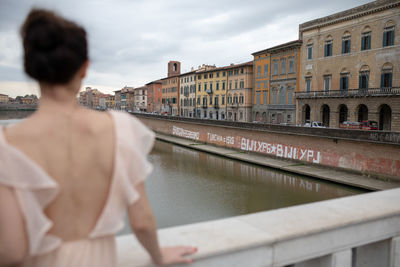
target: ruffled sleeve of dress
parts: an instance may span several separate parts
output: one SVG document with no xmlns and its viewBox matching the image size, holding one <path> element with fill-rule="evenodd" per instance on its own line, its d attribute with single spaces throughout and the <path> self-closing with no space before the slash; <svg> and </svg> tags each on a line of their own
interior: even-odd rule
<svg viewBox="0 0 400 267">
<path fill-rule="evenodd" d="M 54 200 L 58 192 L 58 186 L 47 173 L 42 170 L 39 166 L 18 149 L 8 144 L 4 136 L 4 129 L 0 126 L 0 184 L 14 189 L 25 220 L 26 229 L 29 241 L 29 254 L 34 256 L 49 252 L 53 250 L 59 246 L 61 242 L 59 238 L 46 234 L 52 226 L 52 222 L 45 215 L 44 210 L 48 204 Z"/>
<path fill-rule="evenodd" d="M 122 229 L 123 225 L 123 217 L 128 206 L 132 205 L 140 197 L 136 187 L 140 182 L 144 181 L 151 172 L 153 168 L 147 157 L 153 146 L 156 135 L 135 117 L 125 112 L 115 111 L 111 111 L 115 126 L 116 139 L 113 183 L 111 185 L 109 197 L 103 212 L 90 236 L 93 238 L 115 233 Z"/>
<path fill-rule="evenodd" d="M 119 141 L 118 148 L 119 150 L 117 154 L 118 158 L 118 166 L 121 177 L 125 185 L 124 192 L 128 205 L 133 204 L 139 197 L 139 195 L 135 188 L 135 186 L 146 179 L 151 172 L 153 168 L 152 164 L 148 161 L 147 157 L 153 147 L 155 138 L 155 134 L 138 119 L 128 113 L 116 112 L 117 116 L 117 140 Z"/>
</svg>

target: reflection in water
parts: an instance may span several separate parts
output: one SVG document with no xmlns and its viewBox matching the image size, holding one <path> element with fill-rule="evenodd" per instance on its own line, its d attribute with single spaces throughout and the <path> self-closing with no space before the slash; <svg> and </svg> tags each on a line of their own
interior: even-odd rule
<svg viewBox="0 0 400 267">
<path fill-rule="evenodd" d="M 192 150 L 163 142 L 157 141 L 155 146 L 149 158 L 155 167 L 147 182 L 148 195 L 158 223 L 159 228 L 186 224 L 262 211 L 351 195 L 364 192 L 360 190 L 323 181 L 316 180 L 302 176 L 284 173 L 275 170 Z M 124 232 L 128 232 L 127 227 Z"/>
</svg>

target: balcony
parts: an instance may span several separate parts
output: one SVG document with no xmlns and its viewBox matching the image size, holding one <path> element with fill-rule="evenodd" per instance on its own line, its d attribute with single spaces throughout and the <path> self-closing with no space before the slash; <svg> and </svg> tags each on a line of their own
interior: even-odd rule
<svg viewBox="0 0 400 267">
<path fill-rule="evenodd" d="M 321 98 L 340 98 L 357 97 L 378 96 L 376 97 L 383 96 L 400 96 L 400 87 L 385 87 L 383 88 L 365 88 L 361 89 L 339 90 L 322 91 L 300 92 L 296 92 L 296 99 Z"/>
</svg>

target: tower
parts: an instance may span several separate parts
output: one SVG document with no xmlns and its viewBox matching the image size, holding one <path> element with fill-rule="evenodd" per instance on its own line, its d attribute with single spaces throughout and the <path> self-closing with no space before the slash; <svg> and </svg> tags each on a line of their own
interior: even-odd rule
<svg viewBox="0 0 400 267">
<path fill-rule="evenodd" d="M 169 61 L 168 64 L 168 77 L 175 76 L 175 75 L 179 75 L 180 73 L 181 68 L 180 66 L 180 62 L 178 61 Z"/>
</svg>

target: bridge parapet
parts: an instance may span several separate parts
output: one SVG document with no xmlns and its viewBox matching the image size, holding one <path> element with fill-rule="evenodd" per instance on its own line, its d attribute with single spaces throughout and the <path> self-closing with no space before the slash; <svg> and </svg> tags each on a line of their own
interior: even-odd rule
<svg viewBox="0 0 400 267">
<path fill-rule="evenodd" d="M 161 244 L 166 245 L 178 245 L 187 244 L 199 247 L 199 252 L 195 257 L 193 267 L 208 266 L 280 266 L 303 267 L 326 266 L 332 267 L 377 266 L 400 266 L 400 194 L 400 189 L 394 189 L 349 197 L 319 202 L 287 208 L 218 220 L 163 229 L 159 230 Z M 148 256 L 139 245 L 132 235 L 117 237 L 119 263 L 117 267 L 138 266 L 153 266 Z"/>
</svg>

